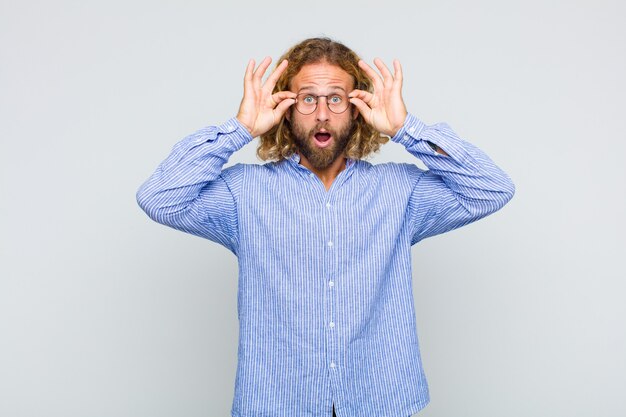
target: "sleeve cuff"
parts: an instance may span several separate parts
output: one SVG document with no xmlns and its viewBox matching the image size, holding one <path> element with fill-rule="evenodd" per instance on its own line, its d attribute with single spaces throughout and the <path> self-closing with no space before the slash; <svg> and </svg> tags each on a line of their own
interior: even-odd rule
<svg viewBox="0 0 626 417">
<path fill-rule="evenodd" d="M 242 147 L 254 139 L 250 134 L 248 130 L 241 124 L 235 116 L 217 127 L 218 134 L 222 134 L 227 136 L 230 140 L 239 147 Z M 209 141 L 214 140 L 218 137 L 207 140 Z"/>
<path fill-rule="evenodd" d="M 392 141 L 402 144 L 405 148 L 425 154 L 441 157 L 443 156 L 434 149 L 432 145 L 436 145 L 454 159 L 461 162 L 466 160 L 468 156 L 462 145 L 462 141 L 454 136 L 450 129 L 446 124 L 440 124 L 428 126 L 420 120 L 411 114 L 407 114 L 405 123 L 392 139 Z M 443 134 L 443 132 L 452 133 L 452 134 Z"/>
<path fill-rule="evenodd" d="M 395 142 L 403 145 L 406 147 L 410 145 L 414 140 L 418 138 L 425 127 L 426 126 L 423 122 L 413 115 L 408 112 L 404 122 L 400 130 L 390 139 Z"/>
</svg>

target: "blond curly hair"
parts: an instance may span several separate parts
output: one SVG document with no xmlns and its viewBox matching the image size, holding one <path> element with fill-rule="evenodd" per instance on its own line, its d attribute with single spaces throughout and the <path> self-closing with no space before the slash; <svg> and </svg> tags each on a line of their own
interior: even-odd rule
<svg viewBox="0 0 626 417">
<path fill-rule="evenodd" d="M 291 80 L 305 65 L 323 62 L 340 67 L 355 79 L 354 88 L 372 92 L 373 88 L 372 83 L 365 73 L 358 65 L 359 57 L 351 49 L 340 43 L 327 38 L 309 38 L 292 47 L 278 60 L 279 65 L 285 58 L 290 63 L 275 85 L 274 92 L 289 90 Z M 275 160 L 279 161 L 289 157 L 297 151 L 297 146 L 293 138 L 291 123 L 284 116 L 277 125 L 261 136 L 257 154 L 262 160 Z M 379 150 L 380 146 L 388 141 L 388 137 L 382 135 L 365 122 L 361 114 L 358 113 L 351 136 L 346 146 L 346 157 L 354 159 L 361 159 Z"/>
</svg>

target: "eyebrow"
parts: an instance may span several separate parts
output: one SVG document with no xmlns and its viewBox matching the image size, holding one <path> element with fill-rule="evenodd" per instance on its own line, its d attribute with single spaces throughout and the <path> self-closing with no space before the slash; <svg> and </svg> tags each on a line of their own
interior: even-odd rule
<svg viewBox="0 0 626 417">
<path fill-rule="evenodd" d="M 306 86 L 297 91 L 300 93 L 304 91 L 314 90 L 317 89 L 313 86 Z M 346 92 L 346 91 L 343 87 L 337 86 L 332 86 L 327 88 L 329 89 L 327 90 L 342 90 L 345 94 Z"/>
</svg>

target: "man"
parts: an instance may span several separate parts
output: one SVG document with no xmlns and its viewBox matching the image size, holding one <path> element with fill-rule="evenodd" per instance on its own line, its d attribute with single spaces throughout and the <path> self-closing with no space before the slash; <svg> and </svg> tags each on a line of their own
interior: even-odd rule
<svg viewBox="0 0 626 417">
<path fill-rule="evenodd" d="M 256 69 L 252 59 L 245 72 L 243 97 L 237 116 L 221 125 L 207 127 L 181 140 L 137 193 L 138 203 L 154 221 L 218 242 L 239 257 L 238 312 L 240 326 L 237 375 L 232 410 L 233 417 L 399 417 L 414 414 L 428 404 L 429 396 L 419 351 L 412 292 L 411 246 L 422 239 L 457 228 L 496 211 L 513 198 L 514 184 L 482 151 L 462 140 L 445 124 L 427 126 L 406 110 L 401 94 L 402 70 L 399 61 L 393 62 L 393 74 L 379 59 L 373 60 L 380 74 L 344 45 L 325 38 L 306 39 L 288 51 L 264 83 L 262 79 L 272 60 L 265 58 Z M 427 172 L 406 163 L 370 164 L 362 159 L 390 138 L 428 165 Z M 239 164 L 223 169 L 230 155 L 260 135 L 258 155 L 275 161 L 264 164 Z"/>
</svg>

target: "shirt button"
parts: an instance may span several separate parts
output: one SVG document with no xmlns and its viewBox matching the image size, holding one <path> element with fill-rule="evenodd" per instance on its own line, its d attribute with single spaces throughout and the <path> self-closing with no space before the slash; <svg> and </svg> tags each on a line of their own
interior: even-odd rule
<svg viewBox="0 0 626 417">
<path fill-rule="evenodd" d="M 332 247 L 333 246 L 333 242 L 331 241 L 330 241 L 327 243 L 329 247 Z"/>
<path fill-rule="evenodd" d="M 333 360 L 332 362 L 331 360 L 330 367 L 334 369 L 336 366 L 336 365 Z"/>
<path fill-rule="evenodd" d="M 412 127 L 407 130 L 411 133 L 414 133 L 415 132 L 415 128 Z"/>
<path fill-rule="evenodd" d="M 334 281 L 330 280 L 332 281 L 329 281 L 328 285 L 330 286 L 328 287 L 333 287 L 334 285 Z"/>
<path fill-rule="evenodd" d="M 326 203 L 326 207 L 329 208 L 331 207 L 331 204 L 330 203 Z"/>
<path fill-rule="evenodd" d="M 335 327 L 335 323 L 331 321 L 329 324 L 330 329 L 331 328 L 334 328 Z"/>
<path fill-rule="evenodd" d="M 309 173 L 309 177 L 313 178 L 314 174 L 315 173 Z"/>
</svg>

